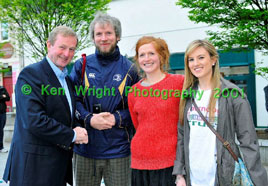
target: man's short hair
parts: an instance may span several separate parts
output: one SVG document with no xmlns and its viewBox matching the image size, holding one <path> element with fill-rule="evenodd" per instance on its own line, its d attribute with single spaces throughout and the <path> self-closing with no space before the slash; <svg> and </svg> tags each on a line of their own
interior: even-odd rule
<svg viewBox="0 0 268 186">
<path fill-rule="evenodd" d="M 121 30 L 121 25 L 120 20 L 105 13 L 99 12 L 98 12 L 93 20 L 90 25 L 90 36 L 93 41 L 94 39 L 94 33 L 95 25 L 98 23 L 102 25 L 109 24 L 113 27 L 116 35 L 119 39 L 120 41 L 121 37 L 122 29 Z"/>
<path fill-rule="evenodd" d="M 76 37 L 77 41 L 78 44 L 78 38 L 76 34 L 72 28 L 65 26 L 59 26 L 57 27 L 56 27 L 51 31 L 49 35 L 48 40 L 53 46 L 55 42 L 57 38 L 57 37 L 59 34 L 65 37 L 70 36 Z"/>
</svg>

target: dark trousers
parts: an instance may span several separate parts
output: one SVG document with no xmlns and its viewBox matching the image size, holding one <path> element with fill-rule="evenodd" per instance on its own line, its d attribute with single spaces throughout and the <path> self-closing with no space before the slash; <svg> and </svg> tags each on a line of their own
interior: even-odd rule
<svg viewBox="0 0 268 186">
<path fill-rule="evenodd" d="M 0 150 L 4 148 L 3 143 L 4 133 L 4 129 L 6 122 L 6 113 L 2 113 L 4 114 L 0 114 Z"/>
<path fill-rule="evenodd" d="M 142 170 L 132 169 L 132 173 L 131 186 L 175 186 L 175 176 L 172 175 L 173 167 L 170 167 L 168 168 L 156 170 Z"/>
</svg>

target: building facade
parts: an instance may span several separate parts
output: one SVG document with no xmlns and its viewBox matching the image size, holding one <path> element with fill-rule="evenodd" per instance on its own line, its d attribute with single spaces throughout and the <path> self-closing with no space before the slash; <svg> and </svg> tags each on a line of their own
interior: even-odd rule
<svg viewBox="0 0 268 186">
<path fill-rule="evenodd" d="M 7 102 L 7 112 L 13 112 L 13 111 L 15 107 L 15 101 L 13 91 L 14 93 L 14 88 L 16 83 L 17 77 L 20 71 L 22 64 L 22 59 L 18 53 L 16 49 L 17 45 L 16 41 L 12 39 L 11 34 L 9 28 L 9 23 L 5 22 L 0 22 L 0 85 L 5 87 L 7 90 L 10 96 L 11 100 Z"/>
</svg>

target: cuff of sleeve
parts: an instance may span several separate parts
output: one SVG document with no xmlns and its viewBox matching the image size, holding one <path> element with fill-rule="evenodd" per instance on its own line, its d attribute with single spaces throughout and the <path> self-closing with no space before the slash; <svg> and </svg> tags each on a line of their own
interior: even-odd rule
<svg viewBox="0 0 268 186">
<path fill-rule="evenodd" d="M 76 138 L 76 132 L 74 130 L 74 136 L 72 142 L 75 142 Z"/>
<path fill-rule="evenodd" d="M 122 125 L 122 119 L 119 111 L 117 111 L 112 115 L 114 115 L 116 123 L 115 124 L 116 126 L 120 128 L 124 128 Z"/>
<path fill-rule="evenodd" d="M 179 175 L 177 174 L 182 175 L 186 175 L 185 167 L 183 165 L 179 165 L 176 163 L 179 163 L 175 160 L 174 166 L 173 169 L 172 175 Z"/>
<path fill-rule="evenodd" d="M 91 126 L 90 123 L 91 119 L 93 115 L 94 114 L 91 113 L 87 114 L 84 120 L 84 128 L 89 128 Z"/>
</svg>

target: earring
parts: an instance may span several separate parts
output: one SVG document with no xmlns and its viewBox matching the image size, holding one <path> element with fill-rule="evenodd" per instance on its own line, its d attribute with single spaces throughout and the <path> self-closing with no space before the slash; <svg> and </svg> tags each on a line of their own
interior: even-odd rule
<svg viewBox="0 0 268 186">
<path fill-rule="evenodd" d="M 215 66 L 215 63 L 212 65 Z"/>
</svg>

